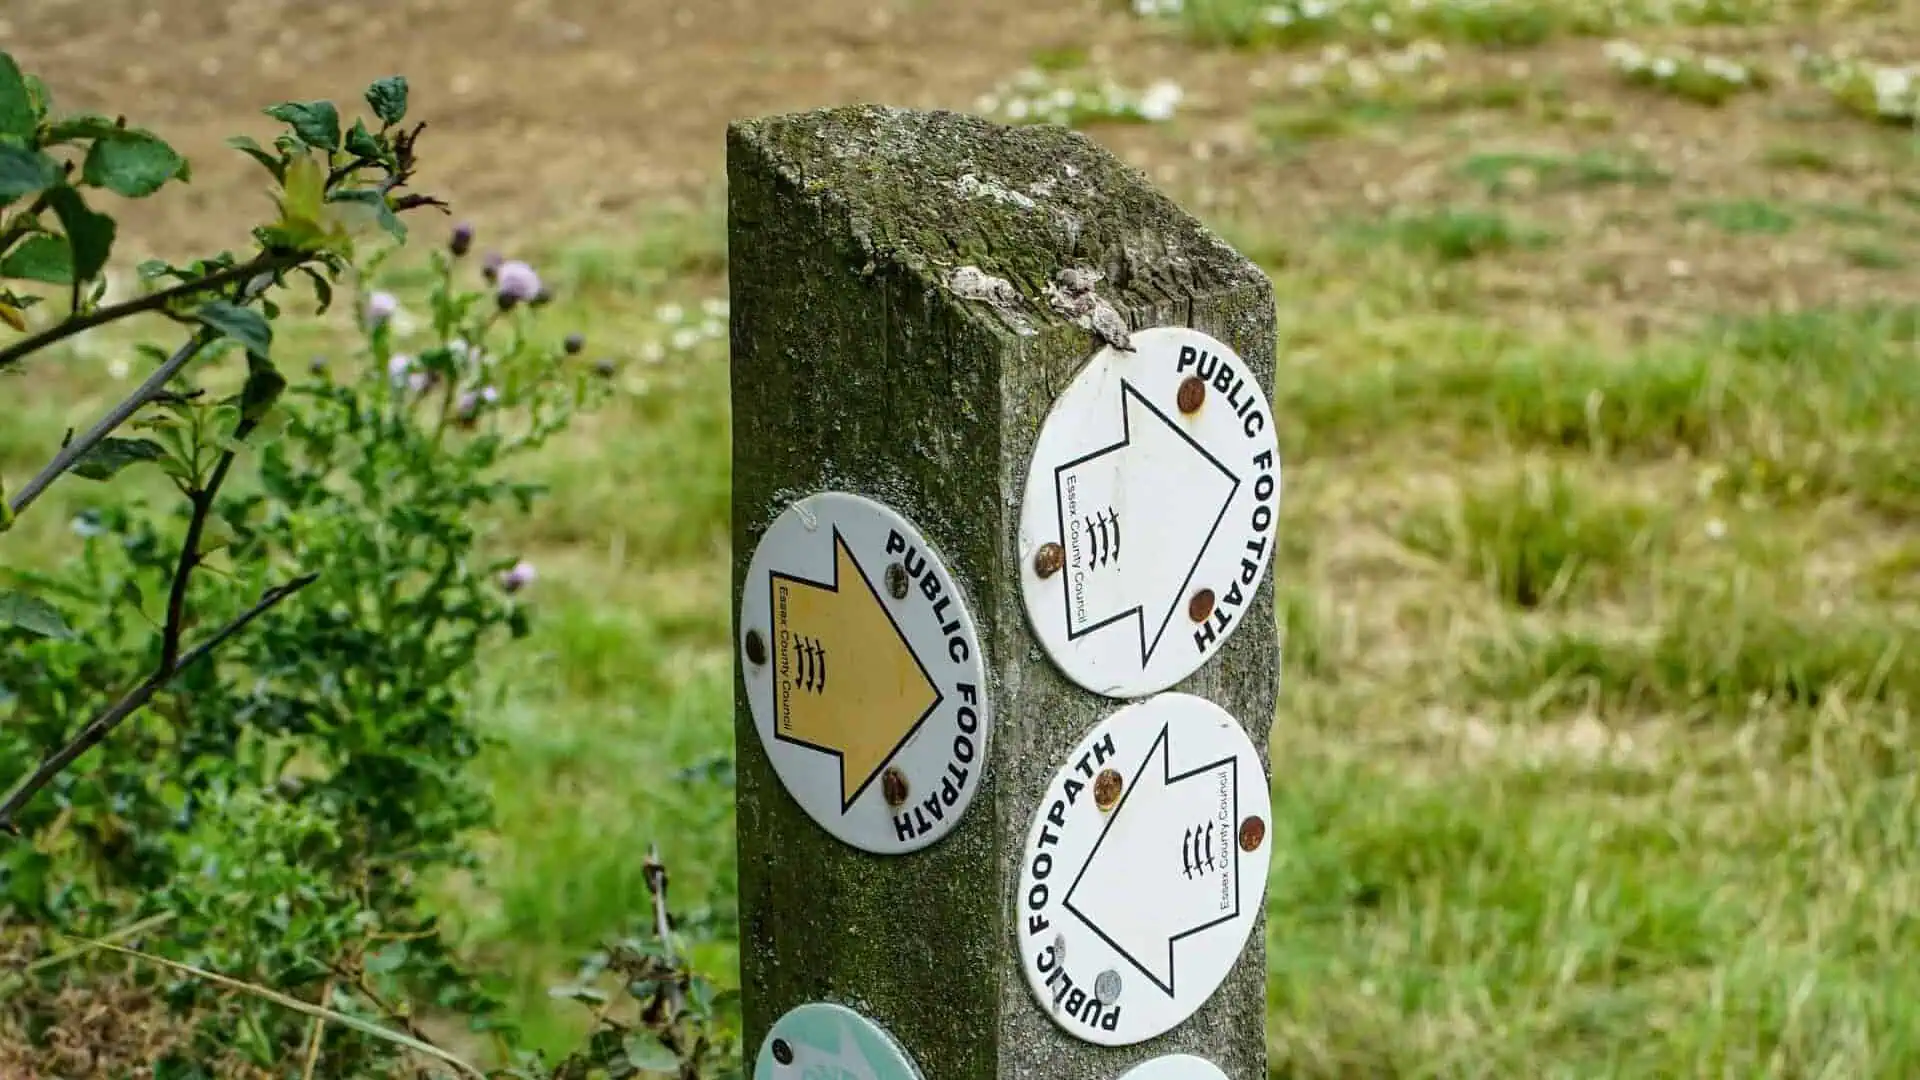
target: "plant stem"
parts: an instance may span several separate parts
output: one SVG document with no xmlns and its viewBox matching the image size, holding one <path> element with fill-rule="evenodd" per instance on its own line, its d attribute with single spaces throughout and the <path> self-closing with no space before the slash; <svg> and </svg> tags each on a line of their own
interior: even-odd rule
<svg viewBox="0 0 1920 1080">
<path fill-rule="evenodd" d="M 320 575 L 310 572 L 267 590 L 251 607 L 169 665 L 161 666 L 87 723 L 80 733 L 41 763 L 33 773 L 16 784 L 0 802 L 0 831 L 17 834 L 13 819 L 26 802 L 87 751 L 100 743 L 122 722 L 145 705 L 176 676 L 215 650 L 261 615 L 314 582 Z"/>
<path fill-rule="evenodd" d="M 238 451 L 228 448 L 221 454 L 204 486 L 189 492 L 191 514 L 169 593 L 166 622 L 163 630 L 161 670 L 171 668 L 178 661 L 184 624 L 187 592 L 191 574 L 201 561 L 200 544 L 217 495 L 229 472 Z M 245 418 L 236 427 L 231 439 L 237 446 L 257 427 L 257 419 Z"/>
<path fill-rule="evenodd" d="M 91 329 L 139 314 L 159 310 L 178 299 L 217 289 L 237 281 L 244 282 L 258 275 L 286 270 L 316 258 L 314 254 L 298 252 L 264 252 L 245 262 L 123 303 L 102 307 L 82 315 L 72 316 L 46 329 L 0 349 L 0 371 L 37 351 Z"/>
<path fill-rule="evenodd" d="M 102 441 L 139 410 L 159 395 L 172 380 L 214 337 L 209 331 L 196 334 L 180 347 L 136 390 L 81 436 L 69 441 L 51 462 L 14 494 L 9 505 L 15 518 L 34 501 L 61 475 L 97 444 Z"/>
</svg>

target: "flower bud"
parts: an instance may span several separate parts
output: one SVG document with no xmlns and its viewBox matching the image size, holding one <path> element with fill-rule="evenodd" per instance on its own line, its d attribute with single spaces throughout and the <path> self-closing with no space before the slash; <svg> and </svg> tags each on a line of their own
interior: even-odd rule
<svg viewBox="0 0 1920 1080">
<path fill-rule="evenodd" d="M 602 358 L 595 362 L 594 369 L 597 375 L 604 378 L 610 378 L 616 373 L 616 365 L 612 359 Z"/>
<path fill-rule="evenodd" d="M 567 355 L 577 355 L 583 351 L 585 343 L 585 338 L 581 333 L 575 332 L 566 336 L 563 345 L 564 350 Z"/>
<path fill-rule="evenodd" d="M 365 307 L 365 319 L 368 327 L 377 327 L 383 325 L 393 318 L 399 309 L 397 298 L 390 293 L 383 291 L 376 291 L 369 295 Z"/>
<path fill-rule="evenodd" d="M 487 282 L 492 283 L 496 281 L 499 269 L 502 264 L 502 256 L 496 252 L 488 252 L 482 259 L 482 275 Z"/>
<path fill-rule="evenodd" d="M 518 302 L 531 301 L 540 296 L 543 290 L 538 274 L 526 263 L 516 260 L 501 262 L 496 271 L 495 282 L 497 300 L 503 310 L 511 309 Z"/>
<path fill-rule="evenodd" d="M 534 565 L 525 560 L 521 560 L 512 567 L 501 574 L 499 581 L 501 588 L 508 593 L 514 593 L 534 582 L 537 576 Z"/>
<path fill-rule="evenodd" d="M 468 223 L 459 223 L 454 229 L 449 240 L 449 249 L 454 258 L 463 257 L 470 252 L 474 236 L 474 227 Z"/>
</svg>

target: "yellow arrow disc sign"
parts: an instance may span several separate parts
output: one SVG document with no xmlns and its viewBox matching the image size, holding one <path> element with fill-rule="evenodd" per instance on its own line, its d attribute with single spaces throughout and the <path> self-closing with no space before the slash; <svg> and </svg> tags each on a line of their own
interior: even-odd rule
<svg viewBox="0 0 1920 1080">
<path fill-rule="evenodd" d="M 770 572 L 776 644 L 777 737 L 783 741 L 836 755 L 840 760 L 842 810 L 849 807 L 879 775 L 886 763 L 939 705 L 943 695 L 888 610 L 882 597 L 836 527 L 832 532 L 834 571 L 832 582 L 821 583 L 777 572 Z"/>
<path fill-rule="evenodd" d="M 766 526 L 740 584 L 739 644 L 743 689 L 761 747 L 786 791 L 817 824 L 845 843 L 875 854 L 905 854 L 936 842 L 959 825 L 987 768 L 991 715 L 985 657 L 963 588 L 923 534 L 893 508 L 850 492 L 824 491 L 793 501 Z"/>
</svg>

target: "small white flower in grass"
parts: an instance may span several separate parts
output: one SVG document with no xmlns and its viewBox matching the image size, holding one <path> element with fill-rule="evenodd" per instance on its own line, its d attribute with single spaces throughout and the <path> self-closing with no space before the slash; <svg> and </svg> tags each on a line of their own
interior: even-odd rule
<svg viewBox="0 0 1920 1080">
<path fill-rule="evenodd" d="M 398 300 L 393 294 L 383 291 L 376 291 L 368 296 L 365 307 L 365 319 L 370 328 L 386 324 L 399 310 Z"/>
<path fill-rule="evenodd" d="M 414 371 L 407 376 L 406 383 L 409 390 L 414 393 L 422 393 L 432 385 L 433 379 L 430 373 L 423 371 Z"/>
<path fill-rule="evenodd" d="M 481 388 L 479 395 L 481 402 L 487 404 L 495 404 L 499 399 L 499 392 L 495 386 L 488 385 Z"/>
<path fill-rule="evenodd" d="M 1164 121 L 1171 118 L 1184 95 L 1182 88 L 1171 80 L 1159 80 L 1151 85 L 1143 95 L 1138 106 L 1140 114 L 1146 119 L 1152 121 Z"/>
<path fill-rule="evenodd" d="M 515 593 L 532 584 L 537 578 L 537 572 L 533 564 L 523 559 L 501 574 L 499 581 L 501 588 L 508 593 Z"/>
<path fill-rule="evenodd" d="M 657 308 L 655 315 L 657 321 L 668 323 L 680 323 L 685 317 L 685 309 L 677 303 L 668 303 Z"/>
<path fill-rule="evenodd" d="M 394 354 L 388 362 L 388 371 L 390 379 L 395 386 L 405 385 L 408 373 L 413 364 L 413 358 L 406 354 Z"/>
<path fill-rule="evenodd" d="M 1651 68 L 1653 74 L 1659 79 L 1669 79 L 1675 76 L 1679 70 L 1678 62 L 1674 58 L 1667 56 L 1662 56 L 1654 59 Z"/>
<path fill-rule="evenodd" d="M 1727 529 L 1726 523 L 1719 518 L 1709 519 L 1705 526 L 1705 533 L 1709 539 L 1717 541 L 1726 537 Z"/>
<path fill-rule="evenodd" d="M 129 362 L 123 357 L 116 356 L 108 361 L 107 366 L 108 373 L 114 380 L 123 380 L 129 376 L 131 369 Z"/>
<path fill-rule="evenodd" d="M 675 331 L 670 338 L 671 347 L 676 351 L 687 351 L 698 345 L 702 341 L 702 336 L 696 328 L 685 327 Z"/>
<path fill-rule="evenodd" d="M 656 340 L 647 342 L 640 348 L 640 355 L 643 362 L 650 363 L 658 363 L 665 359 L 666 351 L 662 343 Z"/>
</svg>

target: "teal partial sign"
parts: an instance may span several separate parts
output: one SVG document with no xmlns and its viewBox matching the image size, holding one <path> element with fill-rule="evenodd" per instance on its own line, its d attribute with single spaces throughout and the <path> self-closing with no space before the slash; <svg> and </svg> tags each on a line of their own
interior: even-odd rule
<svg viewBox="0 0 1920 1080">
<path fill-rule="evenodd" d="M 753 1080 L 924 1080 L 906 1051 L 888 1032 L 858 1012 L 835 1003 L 817 1002 L 798 1006 L 781 1017 L 771 1028 L 756 1057 Z"/>
</svg>

